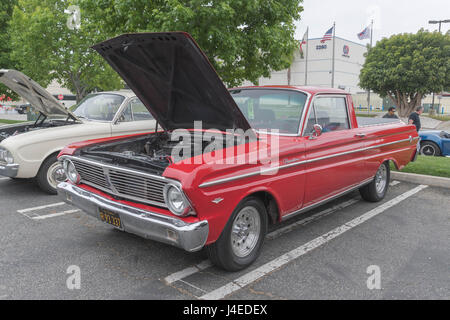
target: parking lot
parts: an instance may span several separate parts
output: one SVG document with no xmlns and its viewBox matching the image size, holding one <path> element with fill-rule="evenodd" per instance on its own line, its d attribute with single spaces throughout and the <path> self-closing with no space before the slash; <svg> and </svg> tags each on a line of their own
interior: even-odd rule
<svg viewBox="0 0 450 320">
<path fill-rule="evenodd" d="M 358 192 L 354 192 L 270 229 L 260 257 L 250 268 L 236 273 L 229 273 L 211 266 L 203 251 L 189 254 L 179 249 L 119 231 L 85 215 L 75 208 L 63 203 L 55 196 L 45 195 L 31 180 L 14 180 L 0 177 L 0 299 L 411 299 L 450 299 L 450 190 L 396 181 L 392 182 L 386 198 L 380 203 L 363 202 Z M 67 282 L 71 265 L 80 268 L 80 288 L 69 289 Z M 375 274 L 373 270 L 378 270 L 380 289 L 370 285 Z"/>
</svg>

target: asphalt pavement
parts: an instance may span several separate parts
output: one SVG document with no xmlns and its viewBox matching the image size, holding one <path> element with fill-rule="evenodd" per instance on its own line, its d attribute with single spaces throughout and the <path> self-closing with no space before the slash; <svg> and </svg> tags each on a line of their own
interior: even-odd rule
<svg viewBox="0 0 450 320">
<path fill-rule="evenodd" d="M 362 200 L 357 191 L 271 228 L 260 257 L 250 268 L 239 272 L 230 273 L 211 266 L 204 251 L 188 253 L 176 248 L 119 231 L 82 213 L 78 209 L 62 203 L 57 197 L 44 194 L 31 180 L 14 180 L 0 177 L 0 299 L 253 299 L 450 299 L 450 189 L 439 188 L 396 181 L 391 186 L 385 199 L 379 203 L 369 203 Z"/>
</svg>

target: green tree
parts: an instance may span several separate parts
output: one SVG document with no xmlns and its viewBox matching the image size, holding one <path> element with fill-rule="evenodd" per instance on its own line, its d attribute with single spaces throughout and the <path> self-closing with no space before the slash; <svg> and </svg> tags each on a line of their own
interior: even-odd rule
<svg viewBox="0 0 450 320">
<path fill-rule="evenodd" d="M 55 78 L 62 86 L 66 87 L 76 94 L 78 101 L 91 91 L 95 89 L 110 90 L 123 87 L 123 83 L 119 77 L 95 51 L 89 48 L 94 44 L 104 40 L 109 36 L 99 32 L 95 24 L 97 17 L 93 18 L 89 11 L 81 12 L 80 28 L 73 28 L 74 23 L 68 24 L 69 15 L 64 12 L 71 5 L 76 4 L 76 1 L 47 0 L 19 0 L 13 12 L 9 30 L 11 37 L 11 57 L 20 64 L 22 71 L 45 87 Z"/>
<path fill-rule="evenodd" d="M 389 97 L 398 108 L 400 116 L 408 116 L 420 104 L 423 97 L 434 92 L 440 92 L 450 87 L 450 36 L 441 34 L 437 32 L 430 32 L 421 30 L 415 34 L 401 34 L 382 39 L 366 54 L 366 60 L 360 74 L 360 86 L 365 89 L 369 88 L 383 97 Z"/>
<path fill-rule="evenodd" d="M 0 69 L 10 69 L 15 67 L 15 65 L 11 58 L 10 39 L 8 31 L 9 24 L 14 6 L 17 2 L 17 0 L 2 0 L 0 3 Z M 0 96 L 4 94 L 14 99 L 14 100 L 18 98 L 17 95 L 6 87 L 0 84 Z"/>
<path fill-rule="evenodd" d="M 98 13 L 92 16 L 97 17 L 96 25 L 103 34 L 120 34 L 126 32 L 143 32 L 184 31 L 190 33 L 208 57 L 222 79 L 228 86 L 237 86 L 247 79 L 256 84 L 261 76 L 268 77 L 272 70 L 280 70 L 288 68 L 292 61 L 294 51 L 298 46 L 298 42 L 293 39 L 295 28 L 294 21 L 298 20 L 303 9 L 300 5 L 303 0 L 156 0 L 152 1 L 144 0 L 79 0 L 78 4 L 86 11 Z"/>
</svg>

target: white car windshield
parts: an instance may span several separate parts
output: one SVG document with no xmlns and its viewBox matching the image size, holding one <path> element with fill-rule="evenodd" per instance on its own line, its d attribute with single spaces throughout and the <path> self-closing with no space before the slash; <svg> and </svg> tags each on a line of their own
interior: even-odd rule
<svg viewBox="0 0 450 320">
<path fill-rule="evenodd" d="M 122 104 L 125 99 L 122 95 L 106 93 L 101 93 L 97 94 L 91 94 L 85 97 L 78 105 L 74 106 L 72 110 L 75 115 L 80 118 L 91 120 L 106 121 L 112 121 L 121 104 Z"/>
</svg>

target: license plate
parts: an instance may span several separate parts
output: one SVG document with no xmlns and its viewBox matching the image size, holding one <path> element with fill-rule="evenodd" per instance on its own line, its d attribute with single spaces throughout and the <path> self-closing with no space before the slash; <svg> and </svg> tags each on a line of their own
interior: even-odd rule
<svg viewBox="0 0 450 320">
<path fill-rule="evenodd" d="M 102 208 L 99 208 L 100 219 L 104 222 L 112 225 L 117 228 L 122 229 L 121 219 L 120 218 L 119 214 L 110 211 Z"/>
</svg>

